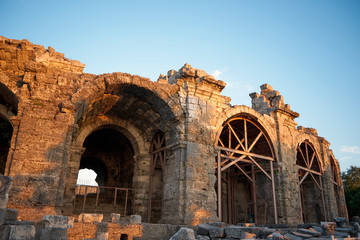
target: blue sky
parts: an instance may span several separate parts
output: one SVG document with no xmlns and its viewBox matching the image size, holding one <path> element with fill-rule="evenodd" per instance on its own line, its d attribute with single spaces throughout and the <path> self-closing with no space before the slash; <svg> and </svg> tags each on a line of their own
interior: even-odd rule
<svg viewBox="0 0 360 240">
<path fill-rule="evenodd" d="M 292 110 L 299 112 L 300 116 L 296 121 L 302 126 L 316 128 L 320 136 L 324 137 L 330 142 L 336 158 L 340 161 L 342 172 L 352 165 L 360 166 L 360 0 L 346 0 L 260 1 L 256 0 L 248 1 L 199 1 L 94 1 L 90 0 L 64 1 L 0 0 L 0 35 L 10 38 L 25 39 L 40 45 L 51 46 L 57 51 L 65 53 L 66 57 L 86 63 L 85 72 L 97 74 L 111 72 L 126 72 L 150 78 L 155 81 L 160 73 L 164 74 L 170 69 L 179 69 L 185 62 L 213 74 L 229 84 L 222 93 L 230 97 L 234 105 L 251 105 L 249 93 L 255 91 L 259 92 L 259 86 L 264 83 L 270 84 L 284 96 L 285 102 L 291 105 Z"/>
</svg>

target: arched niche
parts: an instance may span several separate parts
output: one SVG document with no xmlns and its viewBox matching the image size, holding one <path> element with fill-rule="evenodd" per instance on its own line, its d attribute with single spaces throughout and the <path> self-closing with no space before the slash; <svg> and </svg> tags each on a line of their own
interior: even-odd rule
<svg viewBox="0 0 360 240">
<path fill-rule="evenodd" d="M 297 147 L 296 162 L 298 168 L 299 186 L 299 190 L 301 210 L 301 214 L 303 222 L 318 222 L 322 221 L 326 219 L 326 215 L 323 192 L 322 179 L 321 180 L 322 172 L 322 167 L 317 153 L 313 145 L 307 140 L 305 140 Z"/>
<path fill-rule="evenodd" d="M 273 144 L 264 128 L 257 122 L 255 118 L 248 114 L 240 114 L 230 118 L 224 122 L 216 140 L 215 146 L 218 151 L 216 166 L 217 182 L 218 210 L 218 215 L 221 220 L 233 224 L 240 222 L 268 223 L 270 222 L 277 223 L 277 212 L 273 165 L 275 161 L 275 154 Z M 265 212 L 260 216 L 259 211 Z"/>
</svg>

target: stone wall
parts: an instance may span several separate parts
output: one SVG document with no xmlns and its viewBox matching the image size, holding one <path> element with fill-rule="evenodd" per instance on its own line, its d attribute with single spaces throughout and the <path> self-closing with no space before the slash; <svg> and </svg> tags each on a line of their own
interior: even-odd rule
<svg viewBox="0 0 360 240">
<path fill-rule="evenodd" d="M 230 105 L 230 98 L 220 95 L 226 84 L 203 71 L 186 64 L 178 71 L 170 70 L 166 76 L 161 75 L 156 83 L 139 76 L 122 73 L 96 75 L 83 73 L 84 64 L 66 58 L 51 47 L 47 49 L 24 40 L 12 40 L 0 36 L 0 116 L 12 123 L 13 131 L 7 161 L 3 165 L 6 174 L 13 177 L 13 187 L 10 193 L 9 207 L 19 209 L 19 217 L 24 220 L 41 219 L 43 215 L 73 215 L 76 183 L 82 159 L 95 158 L 102 162 L 104 171 L 110 174 L 109 179 L 130 188 L 131 212 L 147 219 L 148 209 L 151 153 L 150 148 L 154 135 L 160 131 L 165 134 L 166 166 L 163 172 L 163 194 L 160 223 L 197 225 L 204 222 L 217 221 L 217 202 L 215 164 L 217 153 L 215 144 L 227 120 L 238 116 L 253 121 L 264 133 L 269 140 L 271 152 L 274 159 L 274 174 L 277 216 L 280 223 L 297 223 L 302 221 L 299 188 L 299 168 L 296 162 L 298 147 L 305 141 L 311 143 L 321 164 L 322 196 L 324 204 L 321 216 L 325 220 L 341 215 L 346 216 L 345 205 L 341 179 L 338 184 L 338 198 L 333 183 L 330 162 L 331 156 L 338 165 L 329 147 L 329 143 L 323 138 L 318 136 L 315 129 L 298 127 L 294 119 L 300 115 L 291 110 L 289 105 L 284 103 L 283 97 L 268 84 L 261 85 L 261 93 L 251 93 L 252 107 Z M 101 151 L 84 143 L 94 134 L 103 130 L 111 131 L 120 135 L 128 150 L 119 153 L 115 148 Z M 270 182 L 257 173 L 258 188 L 271 213 L 274 208 L 272 195 L 267 192 Z M 275 217 L 269 215 L 265 221 L 273 221 Z M 119 180 L 125 174 L 129 180 L 125 181 Z M 329 207 L 336 203 L 337 209 Z M 121 174 L 122 168 L 127 173 Z M 258 208 L 263 207 L 259 201 Z M 125 164 L 121 159 L 127 159 Z"/>
</svg>

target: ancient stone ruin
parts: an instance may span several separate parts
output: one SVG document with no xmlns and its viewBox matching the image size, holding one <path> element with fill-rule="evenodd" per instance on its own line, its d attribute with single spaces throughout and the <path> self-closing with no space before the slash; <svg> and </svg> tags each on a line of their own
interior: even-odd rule
<svg viewBox="0 0 360 240">
<path fill-rule="evenodd" d="M 16 221 L 34 221 L 37 233 L 62 230 L 43 230 L 47 227 L 61 228 L 51 221 L 59 221 L 68 234 L 75 231 L 73 226 L 81 224 L 104 239 L 117 227 L 117 239 L 141 237 L 136 232 L 144 228 L 150 231 L 163 224 L 195 226 L 209 222 L 222 222 L 227 224 L 252 223 L 257 225 L 274 224 L 296 225 L 300 223 L 318 223 L 322 221 L 331 221 L 336 217 L 347 217 L 346 207 L 338 162 L 329 148 L 330 144 L 325 138 L 318 136 L 316 129 L 298 126 L 294 119 L 300 116 L 284 103 L 283 96 L 267 84 L 261 85 L 261 93 L 251 93 L 252 107 L 241 105 L 231 105 L 229 97 L 220 95 L 226 84 L 203 71 L 186 64 L 177 71 L 171 70 L 154 82 L 142 77 L 125 73 L 116 73 L 96 75 L 83 72 L 84 64 L 67 58 L 53 49 L 33 44 L 26 40 L 16 40 L 0 37 L 0 174 L 12 177 L 12 186 L 8 193 L 7 204 L 0 204 L 2 209 L 16 209 Z M 92 186 L 77 184 L 79 170 L 88 168 L 96 172 L 98 186 Z M 112 226 L 121 219 L 136 230 L 125 237 L 120 236 L 124 228 Z M 85 226 L 87 216 L 102 216 L 101 220 L 90 220 L 98 225 Z M 145 224 L 134 223 L 129 220 L 140 216 Z"/>
</svg>

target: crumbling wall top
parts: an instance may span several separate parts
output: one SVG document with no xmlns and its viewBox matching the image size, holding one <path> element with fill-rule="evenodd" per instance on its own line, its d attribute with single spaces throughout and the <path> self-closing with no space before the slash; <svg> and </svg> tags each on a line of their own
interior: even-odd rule
<svg viewBox="0 0 360 240">
<path fill-rule="evenodd" d="M 170 84 L 177 84 L 180 79 L 186 79 L 191 78 L 195 81 L 194 82 L 206 84 L 216 88 L 221 92 L 225 87 L 226 83 L 220 80 L 216 80 L 213 76 L 208 74 L 203 70 L 198 69 L 191 67 L 191 65 L 186 63 L 184 66 L 177 71 L 173 70 L 169 70 L 166 76 L 162 75 L 161 73 L 158 79 L 158 82 L 166 81 Z"/>
<path fill-rule="evenodd" d="M 289 104 L 284 104 L 284 100 L 282 95 L 277 91 L 272 88 L 269 84 L 264 84 L 260 86 L 261 92 L 259 95 L 257 92 L 250 93 L 249 96 L 251 97 L 252 101 L 252 108 L 262 114 L 266 114 L 270 115 L 272 111 L 280 111 L 288 115 L 293 119 L 299 117 L 299 113 L 292 111 Z"/>
<path fill-rule="evenodd" d="M 4 46 L 8 52 L 8 59 L 5 53 L 5 59 L 9 60 L 14 60 L 14 63 L 17 63 L 19 70 L 35 71 L 43 68 L 42 66 L 53 69 L 59 71 L 75 73 L 81 74 L 85 66 L 86 65 L 76 60 L 72 60 L 65 58 L 63 53 L 56 52 L 53 48 L 49 46 L 47 50 L 43 46 L 34 44 L 25 39 L 21 40 L 9 39 L 0 35 L 0 46 Z M 19 50 L 24 50 L 19 54 L 15 53 Z M 6 67 L 2 66 L 2 70 L 7 70 Z"/>
</svg>

